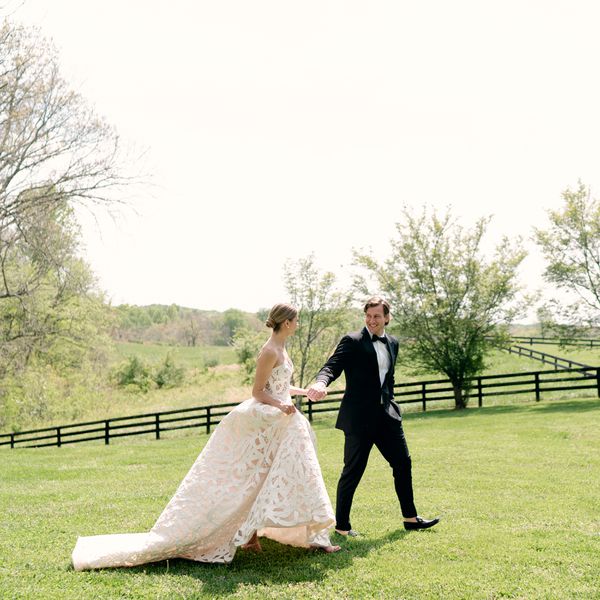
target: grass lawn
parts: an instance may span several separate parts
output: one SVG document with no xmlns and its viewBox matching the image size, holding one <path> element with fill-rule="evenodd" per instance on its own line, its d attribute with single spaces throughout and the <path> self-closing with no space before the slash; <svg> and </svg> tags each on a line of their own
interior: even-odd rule
<svg viewBox="0 0 600 600">
<path fill-rule="evenodd" d="M 135 355 L 151 364 L 159 363 L 170 353 L 176 363 L 187 368 L 199 368 L 208 361 L 212 360 L 219 364 L 236 364 L 237 358 L 234 348 L 230 346 L 198 346 L 194 347 L 184 346 L 173 346 L 147 343 L 115 342 L 113 361 L 118 362 L 130 356 Z"/>
<path fill-rule="evenodd" d="M 70 566 L 70 555 L 78 534 L 148 531 L 206 441 L 206 436 L 193 435 L 156 441 L 124 439 L 108 447 L 98 444 L 34 450 L 2 450 L 0 464 L 0 598 L 89 599 L 142 598 L 374 598 L 395 599 L 452 598 L 591 599 L 600 597 L 600 399 L 535 403 L 453 411 L 437 411 L 406 415 L 405 430 L 413 458 L 417 506 L 423 516 L 443 515 L 439 526 L 424 532 L 404 532 L 389 469 L 375 450 L 354 501 L 353 526 L 364 534 L 356 539 L 341 539 L 342 551 L 333 555 L 316 554 L 264 541 L 262 555 L 239 552 L 230 566 L 206 565 L 180 559 L 136 568 L 77 573 Z M 319 455 L 328 489 L 333 498 L 342 458 L 342 434 L 320 421 L 316 428 Z"/>
</svg>

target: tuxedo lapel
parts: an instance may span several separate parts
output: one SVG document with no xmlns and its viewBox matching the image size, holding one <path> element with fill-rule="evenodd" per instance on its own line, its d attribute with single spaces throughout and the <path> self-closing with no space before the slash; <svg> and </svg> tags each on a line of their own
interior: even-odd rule
<svg viewBox="0 0 600 600">
<path fill-rule="evenodd" d="M 390 358 L 390 365 L 383 383 L 382 388 L 384 388 L 388 383 L 389 378 L 393 376 L 395 368 L 396 355 L 395 348 L 390 337 L 386 335 L 386 344 Z"/>
<path fill-rule="evenodd" d="M 362 331 L 362 344 L 366 354 L 367 354 L 367 360 L 370 366 L 377 378 L 377 381 L 379 381 L 379 367 L 377 358 L 377 354 L 374 348 L 372 340 L 367 328 L 365 327 Z"/>
<path fill-rule="evenodd" d="M 388 349 L 391 359 L 390 370 L 393 371 L 394 369 L 395 364 L 397 356 L 397 352 L 394 344 L 393 344 L 391 339 L 386 334 L 387 341 L 387 345 Z"/>
<path fill-rule="evenodd" d="M 378 383 L 380 380 L 379 369 L 379 365 L 377 357 L 377 353 L 375 350 L 371 335 L 366 326 L 362 331 L 362 343 L 366 353 L 367 353 L 369 362 L 376 375 Z M 379 386 L 382 390 L 387 384 L 388 378 L 392 376 L 395 368 L 396 354 L 394 346 L 390 337 L 386 334 L 384 334 L 386 338 L 385 346 L 386 346 L 390 360 L 390 365 L 388 370 L 384 379 L 384 383 Z"/>
</svg>

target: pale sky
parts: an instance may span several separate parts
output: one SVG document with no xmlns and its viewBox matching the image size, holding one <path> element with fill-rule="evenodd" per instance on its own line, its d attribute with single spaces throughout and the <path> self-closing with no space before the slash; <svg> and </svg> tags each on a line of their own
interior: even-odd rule
<svg viewBox="0 0 600 600">
<path fill-rule="evenodd" d="M 404 2 L 215 0 L 157 2 L 148 0 L 25 0 L 12 19 L 39 26 L 59 49 L 64 76 L 116 127 L 128 145 L 147 149 L 145 167 L 153 174 L 153 187 L 136 196 L 116 221 L 83 219 L 87 258 L 113 303 L 174 303 L 197 308 L 223 310 L 232 307 L 252 311 L 286 299 L 281 275 L 284 262 L 315 252 L 319 267 L 334 271 L 348 284 L 353 248 L 370 247 L 384 260 L 402 205 L 451 207 L 465 226 L 486 215 L 493 215 L 489 239 L 495 243 L 502 235 L 530 237 L 533 225 L 546 223 L 546 209 L 560 207 L 562 191 L 582 180 L 600 197 L 600 83 L 600 4 L 595 0 L 472 0 Z M 527 243 L 530 253 L 521 273 L 530 290 L 540 285 L 543 262 L 533 243 Z"/>
</svg>

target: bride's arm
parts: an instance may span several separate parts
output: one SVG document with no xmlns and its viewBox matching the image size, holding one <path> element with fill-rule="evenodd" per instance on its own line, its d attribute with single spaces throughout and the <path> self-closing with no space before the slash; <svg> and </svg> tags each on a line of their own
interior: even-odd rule
<svg viewBox="0 0 600 600">
<path fill-rule="evenodd" d="M 303 388 L 299 388 L 294 386 L 290 386 L 290 395 L 293 396 L 306 396 L 307 394 L 307 390 Z"/>
<path fill-rule="evenodd" d="M 265 389 L 268 380 L 275 365 L 277 360 L 277 356 L 275 352 L 269 349 L 263 348 L 258 357 L 254 382 L 252 390 L 252 396 L 259 402 L 273 406 L 279 409 L 286 414 L 290 414 L 296 410 L 293 405 L 286 404 L 277 399 L 272 397 Z"/>
</svg>

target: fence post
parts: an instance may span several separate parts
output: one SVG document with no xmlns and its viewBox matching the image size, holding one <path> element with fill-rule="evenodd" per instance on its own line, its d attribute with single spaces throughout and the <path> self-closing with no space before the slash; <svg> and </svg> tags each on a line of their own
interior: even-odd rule
<svg viewBox="0 0 600 600">
<path fill-rule="evenodd" d="M 596 368 L 596 372 L 597 388 L 598 397 L 600 398 L 600 368 Z"/>
<path fill-rule="evenodd" d="M 478 398 L 478 407 L 482 407 L 483 394 L 482 387 L 482 382 L 481 377 L 477 378 Z"/>
<path fill-rule="evenodd" d="M 109 433 L 110 426 L 110 422 L 109 420 L 105 420 L 105 445 L 109 445 L 110 431 Z"/>
<path fill-rule="evenodd" d="M 535 396 L 536 402 L 540 402 L 540 386 L 539 373 L 536 372 L 534 375 L 535 381 Z"/>
<path fill-rule="evenodd" d="M 160 438 L 160 413 L 156 413 L 155 418 L 155 436 L 158 441 Z"/>
<path fill-rule="evenodd" d="M 313 402 L 309 401 L 308 404 L 308 418 L 309 422 L 312 422 L 313 418 Z"/>
<path fill-rule="evenodd" d="M 14 437 L 14 433 L 11 433 L 10 436 L 10 443 L 11 449 L 14 449 L 15 441 Z"/>
<path fill-rule="evenodd" d="M 57 447 L 61 447 L 61 431 L 60 427 L 57 427 L 56 429 Z"/>
<path fill-rule="evenodd" d="M 422 390 L 421 389 L 422 399 L 422 409 L 424 413 L 426 410 L 426 382 L 424 382 L 421 384 Z"/>
<path fill-rule="evenodd" d="M 206 433 L 210 435 L 211 417 L 211 410 L 210 406 L 206 408 Z"/>
</svg>

